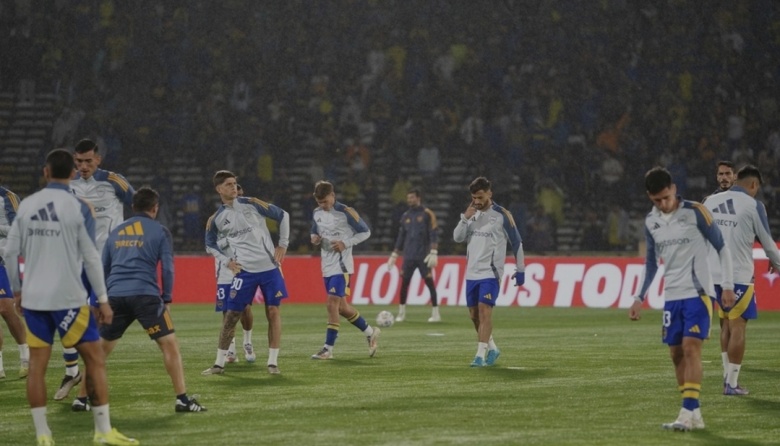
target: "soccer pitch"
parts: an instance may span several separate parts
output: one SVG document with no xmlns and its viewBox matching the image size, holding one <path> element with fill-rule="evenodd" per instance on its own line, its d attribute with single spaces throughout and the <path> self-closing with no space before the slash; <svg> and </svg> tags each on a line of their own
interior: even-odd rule
<svg viewBox="0 0 780 446">
<path fill-rule="evenodd" d="M 641 321 L 631 323 L 623 309 L 495 308 L 494 335 L 502 354 L 494 368 L 469 368 L 476 349 L 476 335 L 464 307 L 443 307 L 441 324 L 426 323 L 431 307 L 408 307 L 407 321 L 383 330 L 376 357 L 369 358 L 365 337 L 344 320 L 332 361 L 314 361 L 309 358 L 324 342 L 326 313 L 323 305 L 283 305 L 283 336 L 279 364 L 282 374 L 273 377 L 266 372 L 266 326 L 262 308 L 256 305 L 254 337 L 257 363 L 228 364 L 224 376 L 200 376 L 200 372 L 214 362 L 220 318 L 209 305 L 173 305 L 172 314 L 181 346 L 189 394 L 198 394 L 208 413 L 175 414 L 173 391 L 158 349 L 136 323 L 108 359 L 112 423 L 121 431 L 147 445 L 271 444 L 276 445 L 509 445 L 513 444 L 566 445 L 755 445 L 780 443 L 780 359 L 777 330 L 780 314 L 766 312 L 748 325 L 748 345 L 740 382 L 752 392 L 745 397 L 723 397 L 717 326 L 705 344 L 702 410 L 707 429 L 690 433 L 664 432 L 659 425 L 675 420 L 680 404 L 667 347 L 660 343 L 660 312 L 646 310 Z M 35 444 L 35 434 L 25 395 L 25 381 L 14 378 L 19 356 L 6 330 L 5 365 L 9 377 L 0 381 L 0 444 Z M 93 426 L 92 414 L 69 411 L 75 389 L 65 401 L 48 401 L 49 422 L 57 445 L 90 445 Z M 47 378 L 50 399 L 63 375 L 60 345 L 55 347 Z M 393 307 L 357 307 L 372 324 L 377 312 Z"/>
</svg>

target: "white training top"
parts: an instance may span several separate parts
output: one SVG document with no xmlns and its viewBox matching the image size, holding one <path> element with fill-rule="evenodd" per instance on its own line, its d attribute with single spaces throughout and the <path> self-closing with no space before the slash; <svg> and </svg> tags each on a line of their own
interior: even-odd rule
<svg viewBox="0 0 780 446">
<path fill-rule="evenodd" d="M 323 278 L 342 274 L 352 274 L 354 270 L 354 262 L 352 254 L 352 247 L 369 238 L 371 233 L 366 223 L 354 209 L 336 201 L 331 210 L 326 211 L 319 207 L 313 211 L 313 224 L 310 233 L 318 235 L 322 238 L 320 245 L 321 251 L 321 267 Z M 342 241 L 346 248 L 343 252 L 337 252 L 330 248 L 333 241 Z"/>
</svg>

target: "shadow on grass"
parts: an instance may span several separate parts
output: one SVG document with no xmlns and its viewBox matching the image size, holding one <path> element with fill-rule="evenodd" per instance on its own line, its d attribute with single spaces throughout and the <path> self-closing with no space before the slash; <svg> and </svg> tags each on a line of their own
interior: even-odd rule
<svg viewBox="0 0 780 446">
<path fill-rule="evenodd" d="M 764 376 L 775 379 L 775 380 L 780 379 L 780 370 L 776 369 L 756 368 L 751 368 L 747 370 L 749 374 L 763 375 Z"/>
<path fill-rule="evenodd" d="M 745 397 L 749 405 L 754 407 L 759 410 L 764 411 L 775 413 L 780 412 L 780 401 L 774 401 L 762 399 L 751 397 Z"/>
</svg>

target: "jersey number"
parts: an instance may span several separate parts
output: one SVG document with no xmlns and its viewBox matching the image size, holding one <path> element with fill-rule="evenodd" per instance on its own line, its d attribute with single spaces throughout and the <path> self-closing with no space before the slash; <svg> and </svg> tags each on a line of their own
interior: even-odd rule
<svg viewBox="0 0 780 446">
<path fill-rule="evenodd" d="M 243 282 L 243 279 L 239 278 L 234 278 L 232 283 L 231 288 L 235 290 L 240 290 L 242 286 Z"/>
<path fill-rule="evenodd" d="M 664 311 L 663 314 L 663 326 L 665 327 L 669 327 L 671 324 L 671 312 L 669 311 Z"/>
</svg>

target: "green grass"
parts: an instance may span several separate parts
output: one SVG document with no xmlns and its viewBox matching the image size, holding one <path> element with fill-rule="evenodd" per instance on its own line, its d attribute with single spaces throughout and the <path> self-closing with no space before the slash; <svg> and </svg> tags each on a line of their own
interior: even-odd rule
<svg viewBox="0 0 780 446">
<path fill-rule="evenodd" d="M 494 368 L 469 369 L 477 339 L 465 308 L 442 308 L 443 324 L 428 324 L 429 307 L 412 307 L 406 311 L 409 321 L 384 330 L 376 358 L 368 358 L 364 336 L 344 321 L 332 362 L 308 359 L 324 342 L 325 305 L 284 305 L 280 376 L 269 376 L 265 369 L 265 320 L 257 310 L 254 337 L 259 362 L 230 364 L 224 376 L 200 376 L 214 360 L 219 319 L 209 306 L 174 306 L 173 315 L 182 350 L 189 393 L 197 393 L 209 412 L 198 414 L 176 414 L 173 410 L 173 392 L 158 349 L 135 324 L 109 358 L 112 422 L 118 429 L 148 445 L 272 444 L 277 445 L 447 445 L 459 444 L 640 445 L 743 445 L 780 444 L 780 361 L 776 338 L 780 313 L 762 313 L 760 319 L 749 324 L 747 353 L 740 379 L 752 394 L 745 397 L 722 397 L 720 356 L 716 338 L 705 343 L 702 403 L 707 430 L 685 434 L 662 431 L 659 424 L 674 420 L 681 404 L 666 346 L 660 343 L 660 312 L 646 311 L 641 322 L 630 323 L 625 310 L 530 308 L 497 308 L 494 314 L 494 335 L 503 354 Z M 6 330 L 5 365 L 10 378 L 0 381 L 0 444 L 34 444 L 34 432 L 22 380 L 13 379 L 19 356 Z M 49 422 L 58 445 L 88 445 L 93 425 L 91 414 L 70 412 L 70 398 L 60 402 L 49 401 Z M 61 349 L 56 346 L 46 381 L 51 396 L 62 378 Z M 360 307 L 371 321 L 382 307 Z"/>
</svg>

